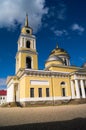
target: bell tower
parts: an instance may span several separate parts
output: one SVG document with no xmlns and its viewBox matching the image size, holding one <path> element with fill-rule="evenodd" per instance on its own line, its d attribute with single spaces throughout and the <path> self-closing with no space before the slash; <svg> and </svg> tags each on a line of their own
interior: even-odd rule
<svg viewBox="0 0 86 130">
<path fill-rule="evenodd" d="M 33 31 L 31 27 L 29 27 L 28 19 L 28 15 L 26 15 L 25 24 L 22 28 L 21 31 L 21 33 L 18 40 L 18 50 L 16 56 L 16 75 L 20 70 L 29 69 L 38 69 L 38 58 L 36 48 L 36 38 L 33 34 L 32 35 Z"/>
</svg>

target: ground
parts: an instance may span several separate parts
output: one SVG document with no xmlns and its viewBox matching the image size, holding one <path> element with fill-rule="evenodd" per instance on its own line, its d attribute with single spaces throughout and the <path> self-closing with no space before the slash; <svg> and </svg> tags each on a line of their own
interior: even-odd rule
<svg viewBox="0 0 86 130">
<path fill-rule="evenodd" d="M 16 129 L 33 130 L 37 129 L 44 130 L 52 130 L 56 129 L 61 130 L 86 130 L 86 104 L 83 104 L 79 105 L 72 105 L 56 106 L 38 107 L 32 107 L 22 108 L 18 107 L 8 108 L 0 108 L 0 130 L 3 129 Z"/>
</svg>

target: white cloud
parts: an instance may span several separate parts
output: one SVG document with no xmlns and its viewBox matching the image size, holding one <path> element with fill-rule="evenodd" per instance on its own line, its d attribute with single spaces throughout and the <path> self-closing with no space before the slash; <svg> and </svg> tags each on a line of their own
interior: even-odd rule
<svg viewBox="0 0 86 130">
<path fill-rule="evenodd" d="M 4 78 L 0 78 L 0 89 L 2 89 L 6 87 L 6 79 Z"/>
<path fill-rule="evenodd" d="M 11 28 L 15 27 L 16 23 L 19 24 L 24 24 L 24 22 L 26 11 L 28 14 L 29 18 L 29 22 L 30 26 L 32 26 L 34 31 L 36 32 L 40 27 L 42 23 L 42 18 L 44 14 L 47 14 L 48 10 L 48 8 L 44 8 L 45 4 L 45 0 L 0 0 L 0 27 L 9 27 L 7 28 L 13 27 Z"/>
<path fill-rule="evenodd" d="M 85 28 L 80 25 L 76 23 L 74 24 L 73 24 L 71 28 L 73 32 L 74 31 L 77 31 L 79 33 L 77 34 L 82 34 L 84 32 Z"/>
<path fill-rule="evenodd" d="M 61 30 L 54 30 L 54 32 L 56 35 L 57 36 L 67 36 L 68 34 L 67 30 L 63 30 L 65 29 Z"/>
</svg>

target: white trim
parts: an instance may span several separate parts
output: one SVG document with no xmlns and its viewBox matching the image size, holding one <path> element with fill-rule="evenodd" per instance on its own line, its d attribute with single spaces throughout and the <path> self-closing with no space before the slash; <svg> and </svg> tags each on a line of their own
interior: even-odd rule
<svg viewBox="0 0 86 130">
<path fill-rule="evenodd" d="M 50 73 L 48 72 L 52 73 L 56 72 L 54 73 L 65 74 L 69 74 L 71 72 L 67 72 L 57 71 L 51 71 L 39 70 L 31 70 L 33 72 L 41 72 Z M 24 69 L 26 70 L 30 70 L 31 69 Z"/>
<path fill-rule="evenodd" d="M 61 97 L 63 96 L 57 96 L 59 97 L 54 97 L 54 100 L 70 100 L 71 98 L 71 96 L 65 96 Z"/>
<path fill-rule="evenodd" d="M 41 98 L 20 98 L 20 101 L 49 101 L 53 100 L 52 97 L 47 97 L 43 98 L 39 97 Z"/>
<path fill-rule="evenodd" d="M 45 80 L 30 80 L 30 84 L 33 85 L 49 85 L 49 82 Z"/>
<path fill-rule="evenodd" d="M 20 101 L 23 101 L 21 102 L 26 101 L 53 101 L 54 98 L 54 102 L 56 100 L 70 100 L 71 98 L 71 96 L 66 97 L 62 97 L 60 96 L 58 97 L 50 97 L 38 98 L 20 98 Z"/>
</svg>

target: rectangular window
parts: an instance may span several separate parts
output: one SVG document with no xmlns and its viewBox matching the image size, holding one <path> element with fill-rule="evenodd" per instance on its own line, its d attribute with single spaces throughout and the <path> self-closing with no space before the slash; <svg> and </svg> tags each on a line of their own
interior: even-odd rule
<svg viewBox="0 0 86 130">
<path fill-rule="evenodd" d="M 34 88 L 30 88 L 30 97 L 34 97 Z"/>
<path fill-rule="evenodd" d="M 65 89 L 66 88 L 62 88 L 62 96 L 66 96 Z"/>
<path fill-rule="evenodd" d="M 49 97 L 49 88 L 46 88 L 46 97 Z"/>
<path fill-rule="evenodd" d="M 39 97 L 42 97 L 42 88 L 38 88 Z"/>
</svg>

